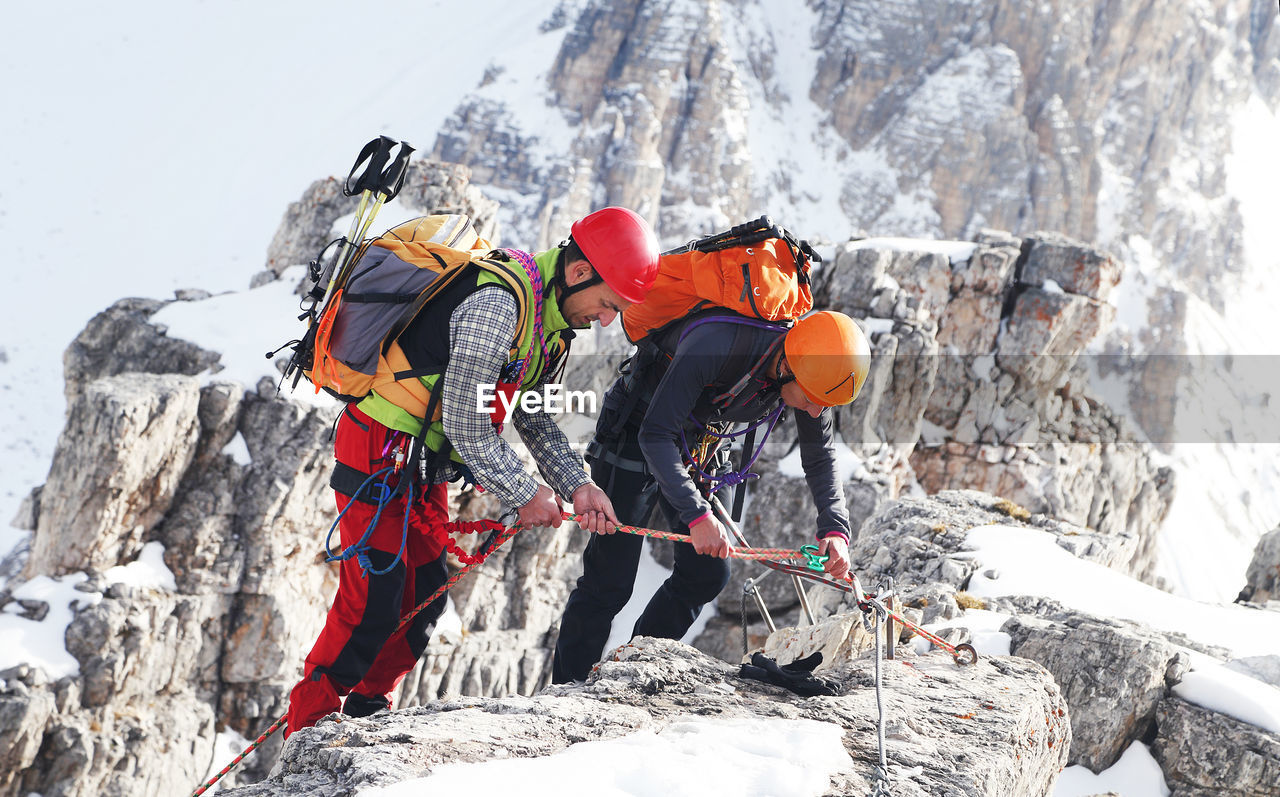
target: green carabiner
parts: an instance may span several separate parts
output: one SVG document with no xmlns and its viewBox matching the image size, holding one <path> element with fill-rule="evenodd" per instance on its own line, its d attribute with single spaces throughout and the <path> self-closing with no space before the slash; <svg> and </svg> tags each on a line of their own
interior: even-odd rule
<svg viewBox="0 0 1280 797">
<path fill-rule="evenodd" d="M 805 566 L 812 571 L 821 572 L 825 571 L 824 564 L 830 557 L 824 554 L 818 554 L 819 546 L 814 544 L 800 546 L 799 551 L 805 559 Z"/>
</svg>

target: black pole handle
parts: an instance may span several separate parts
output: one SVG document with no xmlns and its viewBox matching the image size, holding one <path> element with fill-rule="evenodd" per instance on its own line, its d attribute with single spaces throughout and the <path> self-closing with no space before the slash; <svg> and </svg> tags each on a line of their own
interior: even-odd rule
<svg viewBox="0 0 1280 797">
<path fill-rule="evenodd" d="M 407 166 L 410 156 L 416 150 L 407 142 L 399 142 L 399 150 L 394 159 L 380 176 L 378 185 L 374 191 L 385 194 L 385 201 L 390 201 L 396 197 L 402 188 L 407 172 Z"/>
<path fill-rule="evenodd" d="M 768 215 L 763 215 L 757 219 L 733 227 L 727 234 L 728 237 L 756 231 L 763 229 L 771 228 L 774 224 Z"/>
<path fill-rule="evenodd" d="M 771 237 L 782 237 L 783 231 L 776 227 L 769 216 L 764 215 L 756 219 L 735 226 L 724 232 L 691 241 L 679 247 L 660 253 L 666 255 L 696 251 L 708 253 L 731 247 L 749 245 Z"/>
<path fill-rule="evenodd" d="M 377 190 L 392 149 L 398 142 L 383 135 L 367 143 L 359 154 L 343 186 L 344 195 L 353 196 L 367 190 Z"/>
</svg>

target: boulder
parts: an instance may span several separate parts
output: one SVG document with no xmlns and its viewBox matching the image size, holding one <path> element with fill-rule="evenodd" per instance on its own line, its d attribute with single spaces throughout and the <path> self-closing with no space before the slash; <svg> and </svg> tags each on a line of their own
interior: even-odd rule
<svg viewBox="0 0 1280 797">
<path fill-rule="evenodd" d="M 151 529 L 162 519 L 172 503 L 183 474 L 195 453 L 199 435 L 197 412 L 200 394 L 197 380 L 184 376 L 134 373 L 102 378 L 89 383 L 69 408 L 68 419 L 56 449 L 48 480 L 42 490 L 36 531 L 26 569 L 27 575 L 62 575 L 83 569 L 104 569 L 135 558 Z"/>
<path fill-rule="evenodd" d="M 1156 714 L 1158 731 L 1152 746 L 1152 753 L 1164 772 L 1165 781 L 1176 797 L 1205 797 L 1227 794 L 1240 797 L 1268 797 L 1276 793 L 1276 784 L 1280 782 L 1280 736 L 1222 714 L 1216 713 L 1172 696 L 1158 703 Z"/>
<path fill-rule="evenodd" d="M 1007 621 L 1000 630 L 1010 635 L 1010 653 L 1043 664 L 1052 674 L 1069 705 L 1072 734 L 1070 764 L 1082 764 L 1096 773 L 1113 766 L 1132 742 L 1146 737 L 1152 727 L 1157 707 L 1189 667 L 1189 657 L 1161 637 L 1134 623 L 1101 618 L 1061 608 L 1044 616 L 1022 615 Z"/>
<path fill-rule="evenodd" d="M 1245 576 L 1246 583 L 1236 600 L 1263 603 L 1280 599 L 1280 527 L 1261 536 L 1256 546 Z"/>
</svg>

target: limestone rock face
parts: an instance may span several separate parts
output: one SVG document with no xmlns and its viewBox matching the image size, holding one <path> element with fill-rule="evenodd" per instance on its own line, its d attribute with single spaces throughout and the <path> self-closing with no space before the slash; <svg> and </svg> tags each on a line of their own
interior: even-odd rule
<svg viewBox="0 0 1280 797">
<path fill-rule="evenodd" d="M 1280 599 L 1280 527 L 1261 537 L 1256 545 L 1252 559 L 1246 573 L 1246 583 L 1237 600 L 1261 603 Z"/>
<path fill-rule="evenodd" d="M 1263 0 L 1075 1 L 1032 8 L 1007 0 L 954 0 L 922 7 L 857 0 L 813 0 L 788 10 L 788 26 L 778 26 L 773 6 L 761 0 L 701 3 L 618 1 L 556 6 L 539 27 L 549 54 L 537 66 L 512 57 L 493 64 L 477 88 L 461 100 L 437 135 L 432 156 L 468 165 L 478 183 L 513 197 L 503 215 L 524 240 L 556 241 L 575 217 L 604 204 L 627 204 L 653 220 L 662 238 L 672 244 L 769 212 L 814 238 L 837 243 L 863 230 L 879 235 L 970 239 L 985 228 L 1055 231 L 1108 248 L 1129 261 L 1159 251 L 1166 273 L 1146 275 L 1145 320 L 1111 332 L 1108 350 L 1119 355 L 1186 353 L 1186 303 L 1194 295 L 1220 310 L 1245 262 L 1241 211 L 1227 181 L 1232 126 L 1221 124 L 1252 101 L 1280 107 L 1280 37 L 1276 5 Z M 1174 392 L 1183 364 L 1170 357 L 1125 375 L 1138 425 L 1163 446 L 1174 429 Z M 1024 311 L 1045 303 L 1082 320 L 1106 311 L 1084 282 L 1053 279 L 1066 293 L 1026 298 Z M 974 290 L 959 298 L 965 312 L 980 312 L 987 296 Z M 528 111 L 530 94 L 545 101 L 545 111 Z M 536 79 L 515 80 L 510 73 L 535 69 Z"/>
<path fill-rule="evenodd" d="M 1224 194 L 1226 169 L 1221 159 L 1201 158 L 1183 174 L 1177 164 L 1190 153 L 1231 150 L 1222 118 L 1254 93 L 1275 108 L 1280 60 L 1275 8 L 1263 0 L 1124 4 L 1087 0 L 1031 9 L 1005 0 L 952 0 L 926 8 L 881 5 L 869 0 L 815 0 L 792 10 L 793 36 L 781 35 L 766 3 L 651 3 L 619 1 L 559 6 L 541 25 L 561 38 L 534 88 L 551 106 L 546 114 L 519 113 L 512 87 L 527 96 L 531 85 L 505 80 L 503 61 L 456 107 L 434 143 L 433 157 L 471 166 L 477 183 L 529 198 L 511 216 L 524 236 L 550 242 L 580 212 L 607 204 L 626 204 L 655 219 L 663 236 L 673 242 L 747 218 L 757 208 L 807 215 L 838 205 L 843 226 L 813 233 L 834 241 L 859 228 L 887 235 L 969 238 L 984 227 L 1058 230 L 1072 237 L 1121 244 L 1125 230 L 1144 230 L 1155 251 L 1168 252 L 1197 295 L 1219 297 L 1211 263 L 1240 263 L 1240 212 Z M 790 147 L 813 149 L 824 170 L 816 175 Z M 1201 210 L 1206 202 L 1221 210 L 1209 221 Z"/>
<path fill-rule="evenodd" d="M 1166 782 L 1174 794 L 1195 797 L 1222 794 L 1261 797 L 1275 793 L 1275 784 L 1280 781 L 1280 737 L 1221 714 L 1217 714 L 1172 696 L 1158 704 L 1155 720 L 1159 729 L 1151 750 L 1164 772 Z"/>
<path fill-rule="evenodd" d="M 842 435 L 865 460 L 885 459 L 874 447 L 906 450 L 913 478 L 924 490 L 975 489 L 1002 496 L 1029 509 L 1107 533 L 1128 532 L 1141 540 L 1129 565 L 1130 572 L 1149 577 L 1154 563 L 1153 535 L 1172 502 L 1172 473 L 1154 464 L 1125 422 L 1094 394 L 1089 373 L 1079 359 L 1088 343 L 1108 328 L 1114 310 L 1104 302 L 1120 279 L 1121 265 L 1108 253 L 1057 234 L 1039 233 L 1020 239 L 989 229 L 976 236 L 971 249 L 940 253 L 921 241 L 919 252 L 896 242 L 877 249 L 875 240 L 852 242 L 839 248 L 834 262 L 820 270 L 815 302 L 866 320 L 873 342 L 873 369 L 858 401 L 838 413 Z M 849 501 L 855 524 L 869 516 L 865 485 L 887 480 L 859 478 Z M 898 479 L 896 487 L 879 493 L 893 499 L 909 481 Z"/>
<path fill-rule="evenodd" d="M 1151 729 L 1157 706 L 1186 672 L 1190 659 L 1167 641 L 1137 625 L 1087 616 L 1080 613 L 1060 610 L 1045 616 L 1018 616 L 1008 622 L 1000 629 L 1011 636 L 1010 653 L 1038 662 L 1051 671 L 1069 705 L 1072 730 L 1071 764 L 1081 764 L 1098 773 L 1114 764 L 1133 741 L 1143 738 Z"/>
<path fill-rule="evenodd" d="M 672 641 L 638 638 L 602 663 L 583 686 L 554 686 L 530 698 L 471 699 L 441 702 L 362 720 L 326 721 L 292 736 L 280 764 L 266 782 L 225 792 L 229 795 L 339 794 L 427 775 L 439 763 L 548 755 L 580 742 L 613 739 L 641 730 L 660 733 L 676 724 L 712 717 L 716 723 L 768 718 L 836 723 L 845 730 L 844 744 L 851 757 L 832 778 L 826 794 L 870 793 L 873 762 L 876 758 L 874 664 L 866 658 L 843 661 L 827 673 L 843 686 L 843 696 L 801 699 L 783 689 L 738 677 L 736 668 Z M 893 697 L 886 719 L 891 784 L 894 794 L 1049 795 L 1071 742 L 1063 698 L 1044 669 L 1023 659 L 1005 657 L 986 660 L 971 668 L 959 668 L 946 656 L 932 655 L 882 663 L 883 689 Z"/>
<path fill-rule="evenodd" d="M 198 433 L 198 381 L 189 377 L 128 374 L 89 383 L 71 408 L 45 488 L 27 571 L 28 575 L 62 575 L 87 567 L 103 569 L 136 557 L 144 537 L 170 508 L 182 474 L 194 456 Z"/>
</svg>

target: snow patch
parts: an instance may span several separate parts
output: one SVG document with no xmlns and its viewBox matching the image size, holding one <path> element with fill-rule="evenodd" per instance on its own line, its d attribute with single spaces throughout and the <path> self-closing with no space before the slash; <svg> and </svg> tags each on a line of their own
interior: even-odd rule
<svg viewBox="0 0 1280 797">
<path fill-rule="evenodd" d="M 102 599 L 100 594 L 80 591 L 74 588 L 88 578 L 83 572 L 56 578 L 37 576 L 16 587 L 11 594 L 15 602 L 21 600 L 42 602 L 48 605 L 48 612 L 42 621 L 33 621 L 17 615 L 21 608 L 17 603 L 7 603 L 0 615 L 0 671 L 23 663 L 42 669 L 51 680 L 79 674 L 79 662 L 67 652 L 65 645 L 66 630 L 74 616 L 74 609 L 94 605 Z"/>
<path fill-rule="evenodd" d="M 866 249 L 885 250 L 918 253 L 940 254 L 948 258 L 952 265 L 969 260 L 978 245 L 973 242 L 897 237 L 873 237 L 850 242 L 844 245 L 845 249 L 853 250 Z"/>
<path fill-rule="evenodd" d="M 406 797 L 429 793 L 468 793 L 481 783 L 488 794 L 554 795 L 558 797 L 622 797 L 627 794 L 654 797 L 706 797 L 708 784 L 715 784 L 715 793 L 785 797 L 816 797 L 827 792 L 832 774 L 852 763 L 842 743 L 843 730 L 835 724 L 808 720 L 762 719 L 721 719 L 689 716 L 672 720 L 657 732 L 642 731 L 615 739 L 578 743 L 550 756 L 469 763 L 444 764 L 433 768 L 431 776 L 358 791 L 361 797 Z"/>
<path fill-rule="evenodd" d="M 235 463 L 244 466 L 248 466 L 252 464 L 252 457 L 248 448 L 247 442 L 241 432 L 237 431 L 235 435 L 232 439 L 221 451 L 222 455 L 230 456 Z"/>
<path fill-rule="evenodd" d="M 843 440 L 837 433 L 832 441 L 839 481 L 844 482 L 851 480 L 868 480 L 872 477 L 860 457 Z M 799 447 L 797 445 L 777 463 L 778 473 L 793 478 L 804 478 L 805 474 L 802 465 Z"/>
<path fill-rule="evenodd" d="M 220 772 L 226 764 L 234 759 L 247 749 L 251 743 L 248 739 L 233 730 L 227 728 L 217 734 L 214 740 L 213 754 L 209 767 L 204 776 L 201 783 L 206 783 Z M 202 793 L 206 795 L 212 795 L 218 793 L 223 783 L 219 781 Z"/>
<path fill-rule="evenodd" d="M 271 361 L 263 355 L 286 341 L 297 338 L 306 330 L 298 318 L 299 299 L 294 290 L 305 274 L 305 266 L 293 266 L 283 272 L 280 278 L 252 290 L 219 294 L 203 300 L 172 302 L 151 316 L 152 323 L 164 326 L 169 337 L 186 340 L 208 350 L 220 352 L 222 356 L 217 366 L 201 375 L 204 384 L 225 381 L 238 382 L 252 391 L 264 376 L 279 383 L 280 375 L 274 362 L 285 357 L 284 352 Z M 281 393 L 306 403 L 325 408 L 337 407 L 337 401 L 325 393 L 316 391 L 304 378 L 295 390 L 282 384 Z"/>
<path fill-rule="evenodd" d="M 967 628 L 972 634 L 972 645 L 980 656 L 1010 656 L 1011 636 L 999 629 L 1013 616 L 997 612 L 980 609 L 970 609 L 962 612 L 960 616 L 947 620 L 940 620 L 924 626 L 925 630 L 935 633 L 946 628 Z M 917 654 L 924 654 L 934 649 L 933 644 L 925 638 L 916 636 L 912 641 L 913 648 Z"/>
<path fill-rule="evenodd" d="M 606 653 L 632 639 L 632 629 L 655 592 L 673 572 L 669 569 L 660 565 L 652 555 L 652 546 L 659 543 L 650 538 L 643 538 L 643 545 L 631 596 L 627 604 L 614 618 L 604 649 Z M 680 641 L 689 644 L 702 633 L 710 619 L 716 615 L 715 602 L 711 601 L 704 606 L 698 617 Z M 660 544 L 678 544 L 664 541 Z"/>
<path fill-rule="evenodd" d="M 1173 687 L 1174 694 L 1189 702 L 1232 717 L 1276 734 L 1280 734 L 1280 690 L 1249 676 L 1228 668 L 1221 662 L 1200 654 L 1192 654 L 1192 671 L 1185 674 L 1181 682 Z"/>
<path fill-rule="evenodd" d="M 1086 797 L 1108 793 L 1120 794 L 1126 797 L 1167 797 L 1171 793 L 1164 779 L 1163 772 L 1147 746 L 1140 742 L 1133 742 L 1113 766 L 1096 775 L 1084 765 L 1069 766 L 1062 770 L 1051 797 Z"/>
<path fill-rule="evenodd" d="M 150 541 L 143 546 L 136 560 L 128 564 L 109 568 L 103 574 L 108 584 L 123 584 L 131 587 L 172 591 L 176 590 L 175 576 L 163 560 L 164 546 L 158 541 Z"/>
<path fill-rule="evenodd" d="M 1233 650 L 1236 657 L 1272 654 L 1280 631 L 1280 613 L 1261 611 L 1234 605 L 1213 605 L 1170 595 L 1101 565 L 1078 559 L 1056 544 L 1055 536 L 1043 531 L 992 525 L 969 530 L 965 544 L 981 567 L 971 578 L 967 592 L 977 597 L 1036 595 L 1052 598 L 1077 610 L 1099 616 L 1130 620 L 1161 631 L 1180 633 L 1192 628 L 1197 641 Z M 1192 703 L 1280 733 L 1280 690 L 1246 675 L 1228 670 L 1220 663 L 1199 655 L 1192 655 L 1193 677 L 1183 680 L 1188 686 L 1178 694 Z"/>
</svg>

